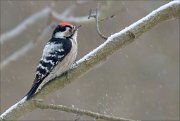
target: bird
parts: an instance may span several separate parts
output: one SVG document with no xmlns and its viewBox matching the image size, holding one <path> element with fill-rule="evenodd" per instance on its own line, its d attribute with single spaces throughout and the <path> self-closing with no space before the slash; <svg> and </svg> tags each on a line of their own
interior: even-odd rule
<svg viewBox="0 0 180 121">
<path fill-rule="evenodd" d="M 27 100 L 31 99 L 33 95 L 39 91 L 46 82 L 47 84 L 48 78 L 62 74 L 68 70 L 75 61 L 76 59 L 78 46 L 77 41 L 77 34 L 80 26 L 76 26 L 68 22 L 59 22 L 59 23 L 53 32 L 52 35 L 51 39 L 47 42 L 43 50 L 42 56 L 36 69 L 35 77 L 31 88 L 27 94 L 25 95 L 26 99 Z"/>
</svg>

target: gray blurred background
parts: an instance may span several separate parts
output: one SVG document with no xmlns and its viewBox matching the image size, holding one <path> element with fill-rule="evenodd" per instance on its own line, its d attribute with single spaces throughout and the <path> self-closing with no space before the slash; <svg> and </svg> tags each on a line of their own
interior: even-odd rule
<svg viewBox="0 0 180 121">
<path fill-rule="evenodd" d="M 67 106 L 72 106 L 83 109 L 86 109 L 104 114 L 112 115 L 126 118 L 146 120 L 179 120 L 179 23 L 178 19 L 173 19 L 160 24 L 144 34 L 134 42 L 109 57 L 105 62 L 74 82 L 70 84 L 63 89 L 56 92 L 46 97 L 46 102 L 50 103 L 61 104 Z M 34 78 L 35 70 L 42 53 L 42 50 L 45 44 L 50 38 L 52 31 L 49 31 L 42 41 L 37 43 L 34 49 L 28 52 L 27 54 L 12 62 L 1 70 L 1 95 L 0 99 L 1 103 L 1 113 L 22 98 L 30 88 Z M 105 16 L 110 16 L 116 14 L 115 18 L 101 22 L 100 25 L 101 29 L 106 35 L 110 35 L 123 29 L 151 12 L 151 11 L 168 2 L 162 1 L 112 1 L 112 6 L 108 11 Z M 1 1 L 1 34 L 10 30 L 16 26 L 28 17 L 49 5 L 53 1 Z M 8 57 L 14 52 L 25 45 L 37 35 L 38 31 L 45 26 L 48 20 L 44 20 L 30 27 L 20 35 L 16 37 L 12 40 L 7 42 L 1 46 L 1 61 L 5 60 Z M 79 47 L 77 60 L 79 59 L 105 41 L 99 37 L 96 32 L 96 27 L 94 22 L 86 24 L 83 24 L 79 32 L 78 41 Z M 20 120 L 74 120 L 79 117 L 82 120 L 91 120 L 93 119 L 85 116 L 78 116 L 74 114 L 63 112 L 48 110 L 42 110 L 38 109 L 23 116 Z M 72 14 L 75 16 L 81 16 L 88 15 L 90 9 L 95 9 L 97 5 L 97 2 L 87 1 L 58 1 L 54 0 L 54 9 L 60 13 L 70 6 L 79 3 Z M 99 0 L 100 4 L 104 4 L 105 2 Z"/>
</svg>

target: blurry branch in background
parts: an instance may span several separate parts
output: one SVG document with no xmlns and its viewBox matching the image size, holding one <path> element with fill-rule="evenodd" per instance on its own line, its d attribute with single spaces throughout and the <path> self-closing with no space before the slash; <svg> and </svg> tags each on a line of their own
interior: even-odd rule
<svg viewBox="0 0 180 121">
<path fill-rule="evenodd" d="M 15 40 L 13 38 L 19 35 L 24 31 L 34 24 L 39 22 L 40 21 L 44 19 L 48 19 L 48 17 L 53 17 L 51 18 L 57 21 L 65 21 L 75 23 L 82 23 L 80 24 L 85 23 L 91 22 L 93 21 L 92 19 L 88 19 L 88 16 L 75 17 L 69 16 L 71 17 L 68 17 L 69 13 L 73 11 L 76 7 L 77 6 L 73 5 L 69 7 L 65 10 L 65 11 L 60 14 L 59 14 L 54 10 L 53 10 L 51 6 L 49 6 L 38 12 L 34 14 L 22 22 L 13 29 L 7 32 L 2 34 L 0 38 L 0 43 L 3 44 L 7 41 L 11 40 Z M 108 9 L 110 5 L 108 0 L 107 3 L 106 10 Z M 103 9 L 101 13 L 101 10 L 99 14 L 101 15 L 105 9 Z"/>
<path fill-rule="evenodd" d="M 8 32 L 5 33 L 1 35 L 0 40 L 1 45 L 2 45 L 6 42 L 11 40 L 13 41 L 15 37 L 21 34 L 27 29 L 34 24 L 39 22 L 40 21 L 44 19 L 48 19 L 48 24 L 49 24 L 52 24 L 53 20 L 58 21 L 65 21 L 75 23 L 82 23 L 93 22 L 93 19 L 88 19 L 88 16 L 76 17 L 68 17 L 69 14 L 76 8 L 76 4 L 73 4 L 65 10 L 60 14 L 59 14 L 52 9 L 52 5 L 50 5 L 44 9 L 36 13 L 25 20 L 16 27 Z M 44 33 L 43 36 L 41 35 L 34 40 L 29 42 L 20 49 L 15 52 L 0 63 L 0 69 L 2 69 L 7 66 L 11 62 L 16 60 L 22 56 L 26 55 L 26 53 L 33 49 L 35 44 L 35 41 L 37 41 L 41 40 L 44 35 L 48 32 L 49 32 L 50 28 L 49 25 L 47 25 L 46 29 L 42 30 L 43 32 L 41 33 Z M 110 7 L 110 3 L 107 3 L 106 9 Z M 104 10 L 103 8 L 101 12 L 101 9 L 99 15 L 103 15 L 102 14 Z"/>
<path fill-rule="evenodd" d="M 42 40 L 42 39 L 49 31 L 52 27 L 52 25 L 49 25 L 46 27 L 42 30 L 41 29 L 41 33 L 39 33 L 37 37 L 33 40 L 29 40 L 31 41 L 29 42 L 24 46 L 18 50 L 16 51 L 6 59 L 1 62 L 0 64 L 0 66 L 1 64 L 0 69 L 2 69 L 6 66 L 11 62 L 16 60 L 20 57 L 26 55 L 26 53 L 34 48 L 36 43 L 41 40 Z"/>
<path fill-rule="evenodd" d="M 19 35 L 24 31 L 34 24 L 39 22 L 40 21 L 44 19 L 49 15 L 50 11 L 51 10 L 47 7 L 31 16 L 18 25 L 13 29 L 7 32 L 2 34 L 0 38 L 0 43 L 3 44 L 8 41 L 10 40 L 14 40 L 14 36 L 15 37 Z"/>
<path fill-rule="evenodd" d="M 46 84 L 44 86 L 37 94 L 33 96 L 33 99 L 44 98 L 49 94 L 61 89 L 62 89 L 69 84 L 79 77 L 81 76 L 90 70 L 98 64 L 103 61 L 108 57 L 118 50 L 126 46 L 131 43 L 137 38 L 158 24 L 166 20 L 168 20 L 174 18 L 179 18 L 180 14 L 180 1 L 173 1 L 166 4 L 155 10 L 143 18 L 139 20 L 123 30 L 112 35 L 102 44 L 100 46 L 93 50 L 83 57 L 72 66 L 70 70 L 68 70 L 68 80 L 66 74 L 59 75 L 55 78 L 51 80 Z M 3 113 L 1 114 L 0 119 L 5 120 L 16 120 L 27 113 L 28 113 L 38 108 L 33 102 L 33 100 L 25 101 L 27 100 L 22 99 L 7 110 Z"/>
<path fill-rule="evenodd" d="M 65 112 L 77 114 L 83 116 L 83 115 L 91 117 L 95 119 L 103 119 L 109 121 L 134 121 L 134 120 L 122 118 L 111 116 L 103 114 L 101 114 L 87 110 L 75 108 L 65 106 L 61 105 L 47 104 L 43 103 L 43 102 L 38 100 L 34 100 L 35 106 L 36 106 L 41 109 L 49 109 L 61 111 L 65 111 Z"/>
<path fill-rule="evenodd" d="M 2 69 L 6 66 L 11 62 L 16 60 L 20 57 L 24 55 L 30 50 L 34 47 L 34 43 L 31 41 L 29 42 L 24 46 L 15 52 L 7 58 L 0 63 L 0 69 Z"/>
</svg>

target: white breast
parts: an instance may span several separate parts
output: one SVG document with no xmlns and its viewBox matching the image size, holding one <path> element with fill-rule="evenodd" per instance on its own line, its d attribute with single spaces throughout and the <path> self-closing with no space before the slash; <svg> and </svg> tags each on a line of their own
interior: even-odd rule
<svg viewBox="0 0 180 121">
<path fill-rule="evenodd" d="M 36 92 L 40 91 L 38 90 L 40 89 L 41 89 L 43 85 L 53 78 L 57 76 L 62 74 L 63 73 L 68 70 L 75 61 L 77 54 L 77 45 L 78 47 L 77 42 L 77 32 L 76 32 L 71 40 L 72 44 L 72 47 L 70 51 L 66 57 L 60 62 L 59 63 L 48 76 L 48 77 L 45 78 L 38 88 L 38 89 Z M 45 53 L 47 52 L 42 52 Z M 48 51 L 47 49 L 46 51 Z"/>
<path fill-rule="evenodd" d="M 47 79 L 49 80 L 63 73 L 68 70 L 75 61 L 77 54 L 77 45 L 78 47 L 77 42 L 77 33 L 76 31 L 72 39 L 71 40 L 72 43 L 72 47 L 70 51 L 66 57 L 60 62 L 59 63 L 53 70 L 50 75 L 49 75 Z"/>
</svg>

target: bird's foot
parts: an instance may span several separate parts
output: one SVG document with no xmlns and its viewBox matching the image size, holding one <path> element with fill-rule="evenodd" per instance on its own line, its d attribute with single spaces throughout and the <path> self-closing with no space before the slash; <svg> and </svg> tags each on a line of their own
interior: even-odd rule
<svg viewBox="0 0 180 121">
<path fill-rule="evenodd" d="M 69 71 L 68 69 L 65 73 L 66 79 L 69 80 L 70 78 Z"/>
</svg>

